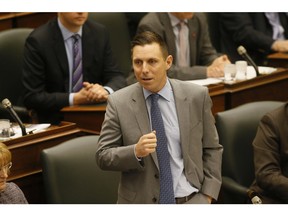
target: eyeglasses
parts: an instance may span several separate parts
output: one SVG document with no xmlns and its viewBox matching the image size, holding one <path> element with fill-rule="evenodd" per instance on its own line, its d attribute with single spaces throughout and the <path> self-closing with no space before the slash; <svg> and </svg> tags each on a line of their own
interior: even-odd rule
<svg viewBox="0 0 288 216">
<path fill-rule="evenodd" d="M 9 162 L 9 163 L 1 167 L 0 168 L 0 172 L 5 171 L 6 172 L 10 171 L 10 170 L 12 166 L 12 162 Z"/>
</svg>

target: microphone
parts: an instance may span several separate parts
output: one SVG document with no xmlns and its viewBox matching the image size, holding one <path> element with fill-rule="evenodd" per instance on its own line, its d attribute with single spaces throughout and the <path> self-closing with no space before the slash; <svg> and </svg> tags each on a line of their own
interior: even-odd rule
<svg viewBox="0 0 288 216">
<path fill-rule="evenodd" d="M 256 76 L 259 76 L 260 74 L 257 66 L 250 56 L 249 55 L 246 50 L 243 46 L 239 46 L 237 49 L 238 54 L 242 56 L 242 58 L 243 58 L 254 68 L 256 72 Z"/>
<path fill-rule="evenodd" d="M 22 133 L 22 136 L 27 135 L 27 133 L 24 125 L 15 111 L 12 106 L 11 102 L 6 98 L 2 100 L 2 104 L 4 108 L 6 108 L 9 112 L 10 114 L 13 118 L 19 125 L 21 129 Z"/>
<path fill-rule="evenodd" d="M 249 189 L 247 192 L 247 194 L 253 205 L 254 204 L 262 204 L 262 201 L 258 195 L 255 191 Z"/>
</svg>

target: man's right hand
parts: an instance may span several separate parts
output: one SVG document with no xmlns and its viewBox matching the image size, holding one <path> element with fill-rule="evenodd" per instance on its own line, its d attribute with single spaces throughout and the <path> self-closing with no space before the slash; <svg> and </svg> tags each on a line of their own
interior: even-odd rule
<svg viewBox="0 0 288 216">
<path fill-rule="evenodd" d="M 145 157 L 152 153 L 156 151 L 157 142 L 156 133 L 155 131 L 152 132 L 148 134 L 144 134 L 146 135 L 141 136 L 137 144 L 136 143 L 135 152 L 136 156 L 139 158 Z"/>
</svg>

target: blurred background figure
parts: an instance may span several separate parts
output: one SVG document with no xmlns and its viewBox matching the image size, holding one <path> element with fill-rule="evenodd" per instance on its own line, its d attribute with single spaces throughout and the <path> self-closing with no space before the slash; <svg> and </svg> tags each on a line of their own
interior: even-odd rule
<svg viewBox="0 0 288 216">
<path fill-rule="evenodd" d="M 160 35 L 164 40 L 168 47 L 168 51 L 173 57 L 174 61 L 172 66 L 168 72 L 168 77 L 183 80 L 200 79 L 204 79 L 208 77 L 222 77 L 224 74 L 224 65 L 230 62 L 227 56 L 216 52 L 215 48 L 211 44 L 207 22 L 205 14 L 199 13 L 194 13 L 149 13 L 142 18 L 138 26 L 137 32 L 152 31 Z M 128 84 L 135 82 L 137 82 L 133 74 L 128 79 Z"/>
<path fill-rule="evenodd" d="M 23 193 L 19 187 L 14 183 L 10 182 L 10 183 L 6 182 L 10 171 L 10 169 L 12 166 L 12 161 L 11 163 L 12 158 L 11 153 L 5 144 L 1 143 L 0 144 L 0 204 L 28 204 L 28 203 Z"/>
<path fill-rule="evenodd" d="M 288 204 L 288 130 L 288 102 L 282 106 L 266 114 L 259 123 L 257 134 L 253 142 L 255 174 L 255 180 L 251 187 L 251 189 L 258 193 L 261 199 L 264 204 Z"/>
<path fill-rule="evenodd" d="M 267 65 L 266 55 L 275 52 L 288 52 L 288 18 L 287 13 L 233 13 L 219 13 L 219 20 L 221 51 L 227 54 L 232 62 L 239 60 L 243 60 L 241 56 L 237 52 L 237 48 L 240 44 L 244 46 L 251 57 L 257 65 Z"/>
</svg>

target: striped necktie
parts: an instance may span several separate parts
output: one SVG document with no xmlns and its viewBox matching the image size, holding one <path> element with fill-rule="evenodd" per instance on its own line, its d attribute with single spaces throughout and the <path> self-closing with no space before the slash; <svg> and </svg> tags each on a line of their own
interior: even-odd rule
<svg viewBox="0 0 288 216">
<path fill-rule="evenodd" d="M 72 92 L 78 92 L 82 87 L 83 78 L 82 67 L 82 60 L 81 51 L 79 48 L 80 39 L 81 39 L 79 34 L 76 34 L 72 36 L 73 40 L 73 62 L 72 81 Z"/>
<path fill-rule="evenodd" d="M 156 151 L 159 165 L 160 179 L 160 194 L 159 203 L 162 204 L 175 204 L 175 200 L 173 186 L 172 176 L 170 164 L 170 155 L 168 151 L 168 143 L 165 131 L 165 129 L 162 117 L 161 112 L 158 105 L 158 100 L 160 96 L 159 94 L 152 94 L 150 95 L 151 101 L 151 115 L 152 129 L 156 131 L 157 142 L 157 146 Z"/>
</svg>

